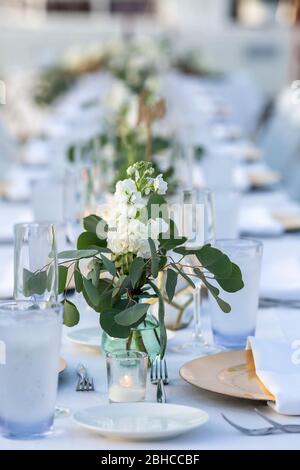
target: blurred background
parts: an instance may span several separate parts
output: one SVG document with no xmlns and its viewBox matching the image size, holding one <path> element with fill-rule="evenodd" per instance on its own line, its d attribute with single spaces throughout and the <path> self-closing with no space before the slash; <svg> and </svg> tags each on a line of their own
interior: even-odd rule
<svg viewBox="0 0 300 470">
<path fill-rule="evenodd" d="M 297 44 L 297 26 L 300 20 L 300 8 L 298 0 L 187 0 L 183 2 L 179 0 L 1 0 L 0 30 L 1 48 L 0 65 L 2 74 L 9 66 L 28 67 L 61 57 L 70 47 L 88 45 L 129 34 L 165 35 L 174 38 L 174 47 L 181 50 L 198 47 L 206 64 L 224 71 L 241 70 L 247 71 L 255 80 L 262 91 L 272 96 L 286 84 L 288 79 L 297 77 L 299 54 Z"/>
<path fill-rule="evenodd" d="M 0 0 L 0 256 L 3 273 L 0 297 L 10 296 L 12 288 L 13 226 L 16 222 L 36 220 L 54 220 L 67 226 L 67 243 L 74 246 L 82 216 L 97 210 L 98 206 L 113 189 L 115 181 L 125 176 L 125 167 L 136 161 L 150 158 L 168 181 L 171 197 L 175 199 L 183 188 L 208 186 L 215 191 L 218 236 L 233 237 L 244 234 L 270 236 L 300 230 L 300 112 L 300 0 Z"/>
</svg>

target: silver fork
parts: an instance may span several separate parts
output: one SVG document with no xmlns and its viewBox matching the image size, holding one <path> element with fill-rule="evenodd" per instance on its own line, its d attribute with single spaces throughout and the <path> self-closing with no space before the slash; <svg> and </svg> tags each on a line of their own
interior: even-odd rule
<svg viewBox="0 0 300 470">
<path fill-rule="evenodd" d="M 160 377 L 163 381 L 164 385 L 168 385 L 169 384 L 169 380 L 167 366 L 166 361 L 165 359 L 161 359 L 160 356 L 156 356 L 155 360 L 152 362 L 150 375 L 152 384 L 157 384 L 158 380 Z"/>
<path fill-rule="evenodd" d="M 76 391 L 94 391 L 94 384 L 93 379 L 88 376 L 87 370 L 83 364 L 78 364 L 76 371 L 79 378 L 76 389 Z"/>
<path fill-rule="evenodd" d="M 263 419 L 267 422 L 272 425 L 276 428 L 282 430 L 283 432 L 290 433 L 300 433 L 300 425 L 296 424 L 282 424 L 276 421 L 275 421 L 264 414 L 259 410 L 255 408 L 254 411 Z"/>
<path fill-rule="evenodd" d="M 168 376 L 167 372 L 166 361 L 161 359 L 160 356 L 157 356 L 152 364 L 150 373 L 151 383 L 157 385 L 157 391 L 156 398 L 158 403 L 166 403 L 166 397 L 164 385 L 168 383 Z"/>
<path fill-rule="evenodd" d="M 248 436 L 262 436 L 276 434 L 284 431 L 281 429 L 273 426 L 264 428 L 257 428 L 251 429 L 240 426 L 233 422 L 229 419 L 223 414 L 222 415 L 223 419 L 230 425 L 237 430 L 244 434 Z"/>
</svg>

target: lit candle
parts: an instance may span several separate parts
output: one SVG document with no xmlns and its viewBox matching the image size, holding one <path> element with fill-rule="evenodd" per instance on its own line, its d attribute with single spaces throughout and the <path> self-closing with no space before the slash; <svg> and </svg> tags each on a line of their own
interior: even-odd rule
<svg viewBox="0 0 300 470">
<path fill-rule="evenodd" d="M 125 375 L 119 379 L 119 385 L 115 384 L 109 387 L 109 400 L 112 402 L 139 402 L 145 400 L 145 388 L 141 387 L 135 386 L 131 376 L 129 375 Z"/>
<path fill-rule="evenodd" d="M 125 377 L 120 378 L 119 382 L 120 384 L 120 386 L 125 387 L 131 387 L 133 384 L 132 378 L 128 375 L 123 376 Z"/>
</svg>

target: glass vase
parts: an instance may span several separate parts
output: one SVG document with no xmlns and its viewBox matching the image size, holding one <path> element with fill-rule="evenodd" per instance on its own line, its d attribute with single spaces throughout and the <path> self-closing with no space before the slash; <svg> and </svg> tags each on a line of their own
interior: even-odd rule
<svg viewBox="0 0 300 470">
<path fill-rule="evenodd" d="M 104 352 L 109 353 L 122 350 L 126 351 L 135 350 L 146 353 L 152 362 L 160 352 L 160 332 L 158 320 L 152 315 L 148 314 L 143 322 L 136 328 L 131 329 L 130 335 L 126 338 L 115 338 L 110 336 L 103 330 L 101 346 Z"/>
</svg>

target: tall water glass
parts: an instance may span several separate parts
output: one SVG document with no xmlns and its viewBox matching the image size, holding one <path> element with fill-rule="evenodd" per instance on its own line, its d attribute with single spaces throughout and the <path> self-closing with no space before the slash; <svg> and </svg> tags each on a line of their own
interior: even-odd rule
<svg viewBox="0 0 300 470">
<path fill-rule="evenodd" d="M 54 223 L 42 223 L 34 222 L 32 223 L 23 223 L 15 225 L 14 273 L 14 298 L 19 300 L 26 299 L 41 301 L 56 301 L 58 289 L 58 265 L 56 239 L 56 231 Z"/>
<path fill-rule="evenodd" d="M 0 303 L 0 424 L 1 432 L 6 438 L 29 439 L 42 436 L 50 430 L 53 424 L 58 381 L 59 359 L 63 315 L 62 314 L 62 304 L 51 304 L 46 302 L 17 301 L 6 303 Z"/>
<path fill-rule="evenodd" d="M 234 349 L 243 349 L 246 345 L 247 337 L 255 334 L 257 314 L 258 309 L 260 276 L 263 248 L 262 244 L 258 241 L 247 239 L 217 240 L 215 246 L 229 256 L 231 260 L 239 266 L 242 272 L 244 284 L 244 288 L 237 292 L 233 293 L 229 293 L 220 288 L 220 297 L 231 305 L 231 312 L 226 314 L 221 311 L 214 299 L 210 297 L 210 308 L 213 334 L 215 343 L 225 348 Z"/>
</svg>

